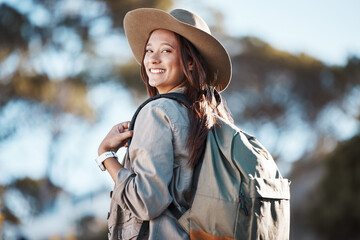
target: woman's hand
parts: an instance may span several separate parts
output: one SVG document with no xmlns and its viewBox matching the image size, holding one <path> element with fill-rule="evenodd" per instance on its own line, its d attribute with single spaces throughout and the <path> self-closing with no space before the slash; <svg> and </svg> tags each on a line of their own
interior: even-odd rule
<svg viewBox="0 0 360 240">
<path fill-rule="evenodd" d="M 112 151 L 117 152 L 119 148 L 123 147 L 123 146 L 127 147 L 128 146 L 127 139 L 133 135 L 133 131 L 129 131 L 130 122 L 128 121 L 116 125 L 114 126 L 103 140 L 100 145 L 98 149 L 98 154 L 100 155 L 105 152 L 110 151 Z"/>
</svg>

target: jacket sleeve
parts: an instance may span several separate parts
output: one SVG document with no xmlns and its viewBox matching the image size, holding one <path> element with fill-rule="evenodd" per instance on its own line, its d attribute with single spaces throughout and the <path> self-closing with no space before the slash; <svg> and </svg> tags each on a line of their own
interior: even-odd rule
<svg viewBox="0 0 360 240">
<path fill-rule="evenodd" d="M 122 209 L 128 208 L 138 218 L 144 220 L 149 220 L 157 217 L 167 208 L 172 201 L 172 198 L 168 187 L 172 178 L 174 162 L 173 139 L 173 126 L 165 108 L 160 106 L 161 101 L 154 101 L 154 103 L 150 103 L 141 110 L 135 123 L 133 139 L 129 149 L 130 159 L 132 163 L 132 170 L 123 168 L 118 173 L 117 179 L 114 190 L 113 199 L 119 204 Z"/>
</svg>

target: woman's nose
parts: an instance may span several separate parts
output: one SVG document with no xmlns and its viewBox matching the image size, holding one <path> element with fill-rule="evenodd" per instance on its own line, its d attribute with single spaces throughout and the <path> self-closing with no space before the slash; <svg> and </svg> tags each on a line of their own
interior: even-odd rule
<svg viewBox="0 0 360 240">
<path fill-rule="evenodd" d="M 160 58 L 158 53 L 154 52 L 153 52 L 150 57 L 150 59 L 149 59 L 152 64 L 159 63 L 160 62 Z"/>
</svg>

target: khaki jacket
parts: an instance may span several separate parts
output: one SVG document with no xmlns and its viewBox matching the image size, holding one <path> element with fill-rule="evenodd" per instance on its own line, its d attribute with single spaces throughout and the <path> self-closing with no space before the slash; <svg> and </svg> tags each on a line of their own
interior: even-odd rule
<svg viewBox="0 0 360 240">
<path fill-rule="evenodd" d="M 146 238 L 151 240 L 178 239 L 189 239 L 188 235 L 183 231 L 177 221 L 167 209 L 172 201 L 183 213 L 189 207 L 193 170 L 187 166 L 188 158 L 188 152 L 186 146 L 189 124 L 187 109 L 177 102 L 171 99 L 161 98 L 148 103 L 140 112 L 135 122 L 133 138 L 128 152 L 129 157 L 125 156 L 124 163 L 124 168 L 119 171 L 112 195 L 110 213 L 108 219 L 109 239 L 136 239 L 143 219 L 149 221 L 149 233 Z"/>
</svg>

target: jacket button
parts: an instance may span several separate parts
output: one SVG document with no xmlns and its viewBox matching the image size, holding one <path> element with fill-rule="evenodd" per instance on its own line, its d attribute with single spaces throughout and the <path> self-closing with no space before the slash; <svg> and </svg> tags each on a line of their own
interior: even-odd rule
<svg viewBox="0 0 360 240">
<path fill-rule="evenodd" d="M 113 192 L 114 191 L 110 191 L 110 198 L 112 198 Z"/>
<path fill-rule="evenodd" d="M 110 216 L 110 212 L 108 212 L 107 219 L 108 220 Z"/>
</svg>

